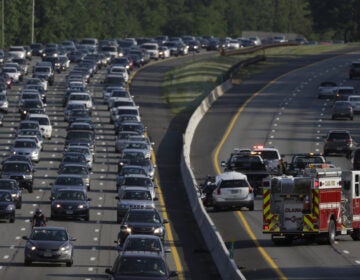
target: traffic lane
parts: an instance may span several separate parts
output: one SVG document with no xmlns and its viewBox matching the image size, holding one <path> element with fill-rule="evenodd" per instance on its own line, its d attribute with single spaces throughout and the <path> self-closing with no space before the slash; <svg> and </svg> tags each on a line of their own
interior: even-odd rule
<svg viewBox="0 0 360 280">
<path fill-rule="evenodd" d="M 197 131 L 194 139 L 203 139 L 204 137 L 209 138 L 210 134 L 212 138 L 217 132 L 213 129 L 218 129 L 226 126 L 225 122 L 221 122 L 221 117 L 229 115 L 221 114 L 217 115 L 218 118 L 214 117 L 215 113 L 211 116 L 211 113 L 213 113 L 215 108 L 218 109 L 220 107 L 221 103 L 226 97 L 228 94 L 227 92 L 226 95 L 220 98 L 210 110 L 203 120 L 200 124 Z M 204 146 L 193 144 L 196 148 L 192 147 L 192 152 L 191 156 L 192 164 L 195 173 L 200 179 L 204 177 L 204 174 L 214 174 L 211 171 L 212 167 L 205 163 L 208 163 L 212 161 L 208 158 L 211 154 L 209 150 L 211 151 L 215 148 L 209 149 L 203 153 L 199 155 L 198 158 L 203 160 L 194 163 L 194 157 L 193 155 L 200 151 L 201 152 Z M 225 159 L 228 157 L 228 152 L 232 150 L 234 146 L 235 147 L 248 147 L 245 145 L 239 144 L 239 140 L 243 141 L 247 141 L 249 133 L 246 133 L 246 130 L 241 130 L 243 131 L 233 134 L 238 136 L 232 140 L 232 144 L 228 147 L 228 151 L 223 155 Z M 246 81 L 244 84 L 229 91 L 229 93 L 238 94 L 243 92 L 247 93 L 246 86 Z M 239 107 L 231 107 L 227 104 L 222 107 L 222 112 L 236 111 Z M 245 127 L 248 124 L 253 122 L 253 118 L 258 111 L 254 110 L 252 117 L 247 120 L 243 122 Z M 236 221 L 233 221 L 224 229 L 224 233 L 230 231 L 229 228 L 232 228 Z M 260 138 L 262 143 L 266 139 L 266 135 Z M 257 259 L 261 257 L 254 252 L 254 258 Z M 200 173 L 197 171 L 208 167 L 205 172 L 203 171 Z M 264 276 L 261 272 L 255 276 L 260 277 Z M 267 128 L 262 132 L 265 134 L 269 133 Z M 245 256 L 239 259 L 240 264 L 242 260 L 247 257 Z M 209 115 L 212 117 L 210 121 L 207 120 Z M 254 85 L 254 82 L 250 82 L 249 81 L 250 85 Z M 245 143 L 247 144 L 251 144 L 250 147 L 255 143 Z M 266 78 L 258 78 L 266 81 Z M 261 224 L 257 226 L 261 229 Z M 201 143 L 199 141 L 192 143 Z M 219 107 L 215 107 L 215 106 L 219 104 Z M 225 240 L 225 242 L 229 242 L 229 240 Z M 227 120 L 226 124 L 230 122 Z M 217 143 L 212 146 L 213 148 Z M 259 90 L 261 87 L 259 85 Z M 218 158 L 221 160 L 221 157 Z M 256 267 L 253 268 L 256 270 Z M 205 127 L 205 129 L 201 128 Z"/>
<path fill-rule="evenodd" d="M 186 279 L 220 279 L 219 275 L 205 244 L 196 222 L 193 217 L 192 211 L 189 205 L 187 195 L 182 182 L 180 170 L 180 155 L 182 148 L 182 135 L 185 129 L 188 117 L 180 114 L 176 116 L 171 112 L 168 104 L 162 100 L 161 83 L 166 72 L 185 63 L 199 59 L 198 56 L 189 56 L 162 62 L 152 66 L 147 67 L 137 73 L 132 81 L 130 90 L 136 97 L 136 102 L 140 107 L 142 116 L 142 120 L 147 127 L 151 140 L 155 142 L 154 150 L 156 157 L 156 161 L 159 184 L 164 197 L 165 203 L 173 234 L 174 242 L 180 256 L 184 271 L 184 275 Z"/>
</svg>

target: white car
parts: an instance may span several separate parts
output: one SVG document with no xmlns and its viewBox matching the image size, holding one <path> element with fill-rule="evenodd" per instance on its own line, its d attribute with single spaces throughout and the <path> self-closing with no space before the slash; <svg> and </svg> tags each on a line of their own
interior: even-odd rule
<svg viewBox="0 0 360 280">
<path fill-rule="evenodd" d="M 163 58 L 163 59 L 171 57 L 170 56 L 170 49 L 166 46 L 160 46 L 159 49 L 159 58 Z"/>
<path fill-rule="evenodd" d="M 114 65 L 115 66 L 111 66 L 108 71 L 109 74 L 117 74 L 123 76 L 123 77 L 126 83 L 129 79 L 129 75 L 127 70 L 126 67 L 122 66 Z"/>
<path fill-rule="evenodd" d="M 106 104 L 108 103 L 108 100 L 113 93 L 111 92 L 115 91 L 119 91 L 124 92 L 124 97 L 126 97 L 125 95 L 126 91 L 125 87 L 119 86 L 108 86 L 105 90 L 103 94 L 103 103 Z"/>
<path fill-rule="evenodd" d="M 40 129 L 41 132 L 44 137 L 48 139 L 51 139 L 52 135 L 52 125 L 48 115 L 44 114 L 30 114 L 27 116 L 27 120 L 36 121 L 38 121 Z"/>
<path fill-rule="evenodd" d="M 212 194 L 213 200 L 213 206 L 215 211 L 222 208 L 230 208 L 237 207 L 235 208 L 247 207 L 250 211 L 254 210 L 254 193 L 253 189 L 250 185 L 245 174 L 238 172 L 234 171 L 230 171 L 219 174 L 215 178 L 215 184 L 216 186 Z"/>
<path fill-rule="evenodd" d="M 32 78 L 27 79 L 25 83 L 25 88 L 28 85 L 41 85 L 46 92 L 48 88 L 48 81 L 44 79 L 35 77 L 34 79 L 34 77 Z"/>
<path fill-rule="evenodd" d="M 0 111 L 4 112 L 8 112 L 9 103 L 8 102 L 7 95 L 3 93 L 0 93 Z"/>
<path fill-rule="evenodd" d="M 268 169 L 271 173 L 276 174 L 281 173 L 280 170 L 282 157 L 279 152 L 278 149 L 270 147 L 265 147 L 261 145 L 257 146 L 254 146 L 252 152 L 257 154 L 261 156 L 264 162 Z"/>
<path fill-rule="evenodd" d="M 89 111 L 91 115 L 91 113 L 93 109 L 93 103 L 92 98 L 88 92 L 71 92 L 68 98 L 68 103 L 70 102 L 74 104 L 75 103 L 85 104 L 86 107 Z"/>
<path fill-rule="evenodd" d="M 158 43 L 152 43 L 148 42 L 150 43 L 145 43 L 141 45 L 141 48 L 146 50 L 150 55 L 151 58 L 157 60 L 159 59 L 159 47 Z"/>
<path fill-rule="evenodd" d="M 22 46 L 11 46 L 8 51 L 8 54 L 13 57 L 18 58 L 26 58 L 26 51 L 24 47 Z"/>
<path fill-rule="evenodd" d="M 16 68 L 14 67 L 9 67 L 7 66 L 2 68 L 2 72 L 7 74 L 11 79 L 14 83 L 16 83 L 20 81 L 22 76 L 21 72 Z"/>
<path fill-rule="evenodd" d="M 229 39 L 229 44 L 228 48 L 231 49 L 239 49 L 240 47 L 240 42 L 238 40 L 234 39 L 230 40 Z"/>
</svg>

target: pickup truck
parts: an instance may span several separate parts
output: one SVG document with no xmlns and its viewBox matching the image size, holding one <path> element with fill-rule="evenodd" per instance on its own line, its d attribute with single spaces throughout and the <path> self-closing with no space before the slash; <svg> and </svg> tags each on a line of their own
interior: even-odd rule
<svg viewBox="0 0 360 280">
<path fill-rule="evenodd" d="M 293 154 L 292 157 L 291 162 L 286 164 L 286 174 L 295 176 L 302 175 L 306 167 L 310 164 L 321 164 L 326 163 L 326 161 L 325 157 L 318 153 L 300 153 L 298 154 Z"/>
<path fill-rule="evenodd" d="M 263 179 L 267 177 L 271 174 L 265 163 L 261 156 L 249 153 L 240 152 L 234 151 L 230 156 L 227 161 L 222 161 L 221 165 L 224 169 L 224 171 L 235 171 L 240 172 L 246 175 L 249 183 L 253 187 L 255 195 L 262 193 L 261 192 L 262 183 Z"/>
</svg>

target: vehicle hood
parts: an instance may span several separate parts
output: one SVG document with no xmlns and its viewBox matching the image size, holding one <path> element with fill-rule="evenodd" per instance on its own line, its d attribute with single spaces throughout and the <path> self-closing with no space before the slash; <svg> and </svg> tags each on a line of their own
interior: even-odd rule
<svg viewBox="0 0 360 280">
<path fill-rule="evenodd" d="M 68 245 L 70 243 L 67 241 L 60 241 L 36 240 L 29 240 L 28 242 L 33 245 L 37 247 L 39 249 L 49 249 L 53 250 L 61 248 L 60 247 Z"/>
</svg>

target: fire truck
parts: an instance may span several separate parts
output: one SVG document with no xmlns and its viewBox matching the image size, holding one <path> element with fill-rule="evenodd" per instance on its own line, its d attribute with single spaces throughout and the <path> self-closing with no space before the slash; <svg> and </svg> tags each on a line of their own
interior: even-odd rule
<svg viewBox="0 0 360 280">
<path fill-rule="evenodd" d="M 316 241 L 320 243 L 334 244 L 336 235 L 350 235 L 353 240 L 360 240 L 360 171 L 343 171 L 339 168 L 329 164 L 313 164 L 306 167 L 303 175 L 296 177 L 288 175 L 269 177 L 263 181 L 263 234 L 271 234 L 274 244 L 290 243 L 296 239 L 304 239 Z"/>
</svg>

